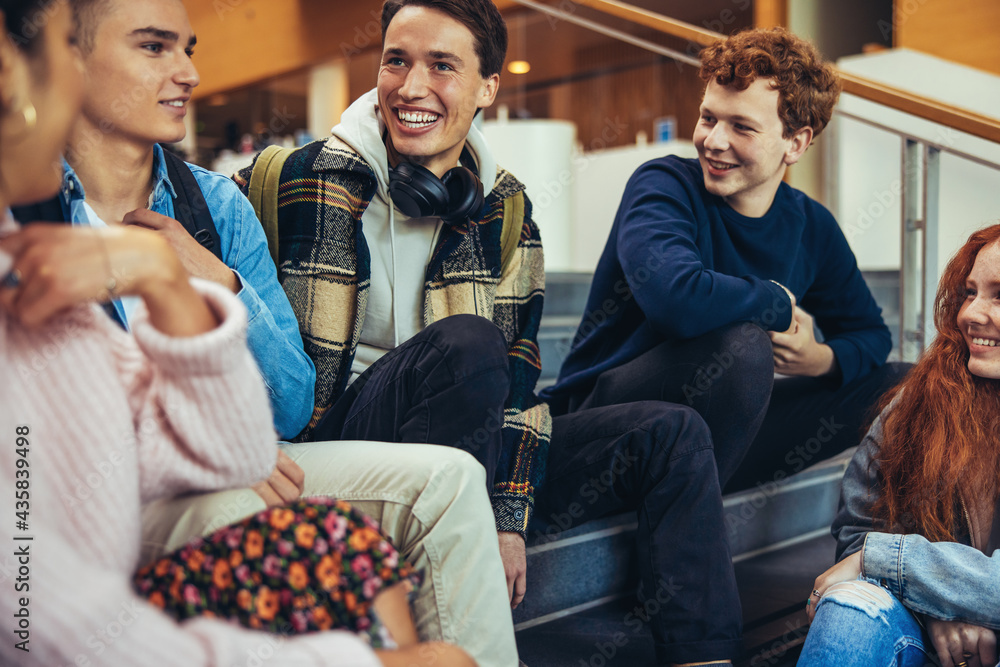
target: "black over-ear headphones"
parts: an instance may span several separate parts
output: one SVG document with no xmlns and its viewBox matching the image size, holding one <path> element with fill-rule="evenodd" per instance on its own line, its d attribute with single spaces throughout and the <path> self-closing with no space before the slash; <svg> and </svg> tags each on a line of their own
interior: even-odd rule
<svg viewBox="0 0 1000 667">
<path fill-rule="evenodd" d="M 403 162 L 395 167 L 389 167 L 389 190 L 393 203 L 408 217 L 441 217 L 444 222 L 453 226 L 462 226 L 479 213 L 485 201 L 483 184 L 472 170 L 464 166 L 459 166 L 449 170 L 440 180 L 433 172 L 418 164 Z M 467 148 L 462 149 L 462 163 L 475 164 Z"/>
</svg>

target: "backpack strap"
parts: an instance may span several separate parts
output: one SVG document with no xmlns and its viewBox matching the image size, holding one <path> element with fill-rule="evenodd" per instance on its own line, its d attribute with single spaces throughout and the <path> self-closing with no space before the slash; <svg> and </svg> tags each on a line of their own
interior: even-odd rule
<svg viewBox="0 0 1000 667">
<path fill-rule="evenodd" d="M 265 232 L 270 254 L 276 266 L 278 265 L 278 192 L 283 165 L 295 149 L 272 145 L 267 147 L 258 155 L 252 170 L 248 191 L 248 197 Z"/>
<path fill-rule="evenodd" d="M 222 261 L 222 254 L 220 238 L 202 191 L 188 165 L 180 158 L 168 150 L 162 149 L 169 177 L 175 191 L 174 208 L 175 217 L 194 239 Z"/>
<path fill-rule="evenodd" d="M 39 203 L 12 208 L 13 217 L 19 222 L 23 224 L 28 224 L 34 222 L 58 222 L 63 223 L 67 222 L 62 206 L 59 195 L 50 199 Z"/>
<path fill-rule="evenodd" d="M 67 216 L 64 216 L 60 195 L 46 201 L 24 206 L 11 208 L 13 218 L 23 225 L 29 225 L 36 222 L 57 223 L 68 224 Z M 113 303 L 109 302 L 102 304 L 103 309 L 109 317 L 121 327 L 125 328 L 124 322 L 120 319 Z"/>
<path fill-rule="evenodd" d="M 509 199 L 508 203 L 504 208 L 504 213 L 501 243 L 501 277 L 507 271 L 512 260 L 520 239 L 525 207 L 524 192 L 520 192 Z"/>
</svg>

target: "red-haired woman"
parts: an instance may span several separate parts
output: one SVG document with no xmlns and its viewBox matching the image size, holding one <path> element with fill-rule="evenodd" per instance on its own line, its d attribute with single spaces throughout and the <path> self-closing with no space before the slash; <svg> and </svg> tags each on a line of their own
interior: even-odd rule
<svg viewBox="0 0 1000 667">
<path fill-rule="evenodd" d="M 943 667 L 992 667 L 997 664 L 997 634 L 1000 617 L 1000 381 L 1000 224 L 975 232 L 948 265 L 939 285 L 935 318 L 938 337 L 887 403 L 861 444 L 844 478 L 841 508 L 832 528 L 838 542 L 838 564 L 817 578 L 807 607 L 813 622 L 799 665 L 930 665 L 935 652 Z"/>
</svg>

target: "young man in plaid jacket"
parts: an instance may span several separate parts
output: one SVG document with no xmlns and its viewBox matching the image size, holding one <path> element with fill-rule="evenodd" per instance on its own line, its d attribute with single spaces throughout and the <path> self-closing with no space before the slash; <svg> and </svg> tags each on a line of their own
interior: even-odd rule
<svg viewBox="0 0 1000 667">
<path fill-rule="evenodd" d="M 317 366 L 316 411 L 301 440 L 378 440 L 440 444 L 468 450 L 485 468 L 511 604 L 517 606 L 525 595 L 525 539 L 532 510 L 544 520 L 563 527 L 611 512 L 638 509 L 643 596 L 672 609 L 649 620 L 658 645 L 682 648 L 675 656 L 701 655 L 720 644 L 733 644 L 733 628 L 686 617 L 687 599 L 735 590 L 722 519 L 721 499 L 708 429 L 693 410 L 656 401 L 580 412 L 555 420 L 533 393 L 540 371 L 537 336 L 542 310 L 544 271 L 541 243 L 523 186 L 497 165 L 472 119 L 494 101 L 506 49 L 506 26 L 491 0 L 388 0 L 382 9 L 383 54 L 376 88 L 351 105 L 330 137 L 294 151 L 283 165 L 277 195 L 279 277 L 298 317 L 305 348 Z M 505 262 L 501 243 L 511 225 L 520 232 L 516 250 Z M 719 527 L 707 538 L 686 542 L 695 525 Z M 249 191 L 253 165 L 236 176 L 236 182 Z M 490 633 L 499 632 L 499 619 L 490 619 Z"/>
<path fill-rule="evenodd" d="M 541 369 L 536 338 L 542 313 L 544 270 L 540 239 L 522 183 L 498 166 L 472 118 L 495 99 L 507 41 L 503 19 L 489 0 L 388 1 L 383 10 L 385 49 L 377 87 L 350 106 L 330 137 L 296 150 L 283 165 L 278 195 L 278 269 L 285 290 L 298 317 L 306 350 L 317 366 L 316 405 L 312 420 L 300 440 L 358 439 L 432 443 L 459 447 L 473 454 L 485 468 L 501 544 L 523 551 L 533 491 L 542 478 L 551 425 L 547 407 L 532 393 Z M 435 209 L 401 211 L 399 164 L 417 165 L 448 184 L 452 201 Z M 518 241 L 511 258 L 501 261 L 501 235 L 513 225 Z M 248 190 L 253 166 L 236 175 L 236 182 Z M 459 186 L 482 190 L 480 201 Z M 468 176 L 448 173 L 459 168 L 469 170 L 472 180 Z M 473 202 L 458 212 L 467 194 Z"/>
</svg>

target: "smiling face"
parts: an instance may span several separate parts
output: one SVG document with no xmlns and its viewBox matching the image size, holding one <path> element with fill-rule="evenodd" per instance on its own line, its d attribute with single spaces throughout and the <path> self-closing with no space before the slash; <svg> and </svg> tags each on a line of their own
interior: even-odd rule
<svg viewBox="0 0 1000 667">
<path fill-rule="evenodd" d="M 377 87 L 379 109 L 388 131 L 387 148 L 392 165 L 404 160 L 421 164 L 440 177 L 457 164 L 467 135 L 478 109 L 490 106 L 495 98 L 499 82 L 497 73 L 483 79 L 472 32 L 446 13 L 423 6 L 406 6 L 396 14 L 386 30 Z"/>
<path fill-rule="evenodd" d="M 977 256 L 972 270 L 966 280 L 966 298 L 958 313 L 957 324 L 968 346 L 970 355 L 968 366 L 970 373 L 983 378 L 1000 379 L 1000 243 L 992 243 L 981 250 Z"/>
<path fill-rule="evenodd" d="M 700 110 L 701 116 L 695 130 L 693 140 L 698 153 L 706 189 L 711 193 L 723 198 L 734 210 L 748 217 L 761 217 L 768 211 L 788 165 L 796 163 L 812 140 L 812 129 L 805 127 L 788 138 L 783 137 L 783 126 L 778 114 L 778 93 L 767 79 L 757 79 L 745 90 L 720 85 L 713 80 L 708 83 Z"/>
<path fill-rule="evenodd" d="M 185 137 L 184 119 L 192 91 L 199 83 L 198 74 L 191 60 L 195 39 L 185 8 L 180 0 L 112 0 L 95 31 L 93 50 L 84 56 L 86 87 L 82 122 L 106 135 L 109 131 L 147 147 L 159 142 L 174 143 Z"/>
</svg>

